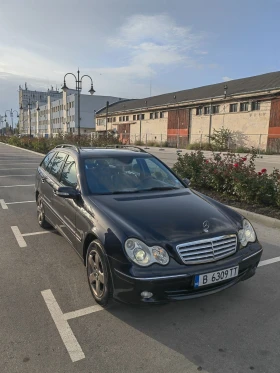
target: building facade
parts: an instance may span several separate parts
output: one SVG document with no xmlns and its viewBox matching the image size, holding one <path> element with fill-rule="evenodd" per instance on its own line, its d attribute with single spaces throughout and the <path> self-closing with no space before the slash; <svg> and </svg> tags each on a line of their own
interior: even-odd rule
<svg viewBox="0 0 280 373">
<path fill-rule="evenodd" d="M 54 99 L 57 99 L 62 97 L 62 95 L 58 90 L 54 90 L 52 86 L 48 91 L 43 91 L 29 90 L 27 86 L 26 82 L 25 85 L 24 90 L 20 85 L 19 88 L 19 108 L 22 106 L 23 110 L 27 110 L 29 102 L 32 106 L 36 106 L 34 105 L 39 102 L 40 105 L 46 104 L 49 96 Z"/>
<path fill-rule="evenodd" d="M 78 111 L 78 101 L 76 91 L 67 90 L 67 93 L 63 92 L 58 95 L 53 95 L 46 93 L 46 102 L 35 101 L 29 109 L 25 107 L 20 111 L 19 129 L 19 133 L 23 135 L 32 135 L 38 137 L 45 137 L 54 136 L 58 134 L 70 133 L 77 134 L 78 132 L 78 119 L 77 115 Z M 110 96 L 101 96 L 95 95 L 93 96 L 80 94 L 80 127 L 82 135 L 92 132 L 95 128 L 95 113 L 102 108 L 106 107 L 107 101 L 111 104 L 122 100 L 121 98 Z"/>
<path fill-rule="evenodd" d="M 186 90 L 138 100 L 132 100 L 122 103 L 117 103 L 110 106 L 108 112 L 103 109 L 97 113 L 96 131 L 103 134 L 107 130 L 118 132 L 121 140 L 126 143 L 141 143 L 155 142 L 161 145 L 165 144 L 180 147 L 197 142 L 203 143 L 208 142 L 215 129 L 227 128 L 234 132 L 235 136 L 236 147 L 247 146 L 259 147 L 263 149 L 280 138 L 280 71 L 257 76 Z"/>
</svg>

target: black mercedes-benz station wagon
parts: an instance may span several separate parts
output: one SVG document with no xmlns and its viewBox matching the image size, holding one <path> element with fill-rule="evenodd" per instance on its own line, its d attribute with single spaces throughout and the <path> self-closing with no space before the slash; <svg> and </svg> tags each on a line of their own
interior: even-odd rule
<svg viewBox="0 0 280 373">
<path fill-rule="evenodd" d="M 124 302 L 135 304 L 144 303 L 162 303 L 208 295 L 227 288 L 254 275 L 262 254 L 262 249 L 251 223 L 238 213 L 218 202 L 189 188 L 188 180 L 181 180 L 160 160 L 140 148 L 120 146 L 116 148 L 82 148 L 70 145 L 60 145 L 47 154 L 38 168 L 36 178 L 36 194 L 38 222 L 42 228 L 53 227 L 65 237 L 81 257 L 86 267 L 89 285 L 96 302 L 105 306 L 111 298 Z"/>
</svg>

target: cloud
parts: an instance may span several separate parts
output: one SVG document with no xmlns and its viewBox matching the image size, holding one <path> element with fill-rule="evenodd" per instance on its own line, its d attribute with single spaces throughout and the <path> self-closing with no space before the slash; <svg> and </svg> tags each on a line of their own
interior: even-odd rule
<svg viewBox="0 0 280 373">
<path fill-rule="evenodd" d="M 207 54 L 207 52 L 199 50 L 201 41 L 204 39 L 204 35 L 192 32 L 190 27 L 186 27 L 178 26 L 170 16 L 166 15 L 135 15 L 129 18 L 119 30 L 116 36 L 108 39 L 108 44 L 113 48 L 125 48 L 130 55 L 130 62 L 132 65 L 139 64 L 146 66 L 184 64 L 189 65 L 193 58 L 193 54 Z"/>
<path fill-rule="evenodd" d="M 227 76 L 225 76 L 222 78 L 224 82 L 225 82 L 233 80 L 233 79 Z"/>
</svg>

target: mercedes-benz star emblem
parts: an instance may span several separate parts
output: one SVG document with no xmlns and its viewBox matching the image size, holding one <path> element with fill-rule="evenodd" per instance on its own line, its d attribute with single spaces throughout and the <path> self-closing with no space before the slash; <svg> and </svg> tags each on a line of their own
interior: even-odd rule
<svg viewBox="0 0 280 373">
<path fill-rule="evenodd" d="M 209 226 L 210 228 L 209 220 L 208 222 L 207 220 L 203 222 L 203 230 L 206 234 L 209 230 Z"/>
</svg>

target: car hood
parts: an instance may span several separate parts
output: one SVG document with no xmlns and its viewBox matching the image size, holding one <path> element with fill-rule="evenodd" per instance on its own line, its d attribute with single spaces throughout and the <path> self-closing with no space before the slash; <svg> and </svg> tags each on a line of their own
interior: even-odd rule
<svg viewBox="0 0 280 373">
<path fill-rule="evenodd" d="M 189 189 L 184 190 L 163 192 L 147 192 L 139 194 L 132 194 L 93 196 L 90 197 L 91 201 L 113 221 L 121 228 L 124 234 L 129 237 L 137 237 L 143 240 L 148 244 L 163 243 L 175 244 L 189 240 L 203 239 L 219 235 L 228 234 L 237 232 L 237 224 L 233 218 L 210 202 Z M 206 220 L 210 223 L 208 232 L 203 231 L 203 224 Z"/>
</svg>

